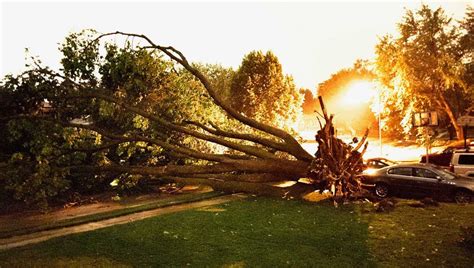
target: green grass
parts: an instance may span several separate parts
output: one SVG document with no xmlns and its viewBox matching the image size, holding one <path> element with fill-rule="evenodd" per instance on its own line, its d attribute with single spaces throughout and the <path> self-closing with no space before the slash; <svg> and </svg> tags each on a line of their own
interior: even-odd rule
<svg viewBox="0 0 474 268">
<path fill-rule="evenodd" d="M 362 215 L 369 224 L 369 246 L 379 265 L 386 267 L 394 267 L 411 266 L 416 263 L 417 267 L 474 267 L 474 251 L 470 251 L 459 243 L 461 236 L 461 226 L 474 226 L 474 204 L 464 205 L 459 205 L 451 203 L 440 203 L 440 207 L 416 208 L 408 205 L 414 201 L 402 200 L 392 212 L 383 214 L 367 213 Z"/>
<path fill-rule="evenodd" d="M 351 205 L 335 208 L 329 203 L 312 203 L 263 198 L 249 198 L 217 206 L 213 209 L 185 211 L 156 217 L 132 223 L 54 239 L 36 245 L 0 252 L 0 267 L 19 267 L 41 266 L 80 267 L 84 266 L 115 267 L 127 266 L 142 267 L 180 267 L 189 265 L 197 267 L 381 267 L 422 266 L 471 267 L 474 262 L 474 252 L 469 252 L 458 243 L 461 225 L 473 224 L 474 214 L 474 205 L 460 206 L 453 204 L 444 204 L 438 208 L 412 208 L 402 202 L 393 212 L 380 214 L 374 212 L 365 205 Z"/>
</svg>

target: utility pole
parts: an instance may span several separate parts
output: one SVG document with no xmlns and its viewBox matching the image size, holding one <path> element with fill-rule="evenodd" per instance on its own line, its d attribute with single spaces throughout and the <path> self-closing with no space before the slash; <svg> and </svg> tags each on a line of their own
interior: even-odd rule
<svg viewBox="0 0 474 268">
<path fill-rule="evenodd" d="M 382 135 L 381 118 L 382 107 L 381 102 L 381 90 L 378 90 L 378 121 L 379 141 L 380 153 L 380 157 L 383 157 L 383 152 Z"/>
</svg>

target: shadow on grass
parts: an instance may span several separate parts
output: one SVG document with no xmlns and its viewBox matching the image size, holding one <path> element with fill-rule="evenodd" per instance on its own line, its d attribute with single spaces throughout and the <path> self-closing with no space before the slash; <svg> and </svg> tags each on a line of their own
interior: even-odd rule
<svg viewBox="0 0 474 268">
<path fill-rule="evenodd" d="M 414 266 L 423 267 L 463 267 L 472 268 L 474 263 L 474 251 L 467 248 L 461 243 L 463 227 L 474 226 L 473 220 L 474 216 L 474 204 L 461 205 L 453 203 L 439 203 L 439 207 L 413 207 L 412 203 L 419 203 L 418 201 L 401 199 L 397 204 L 394 210 L 389 213 L 362 213 L 362 221 L 369 223 L 369 241 L 368 245 L 378 266 L 386 267 L 410 267 Z"/>
<path fill-rule="evenodd" d="M 137 222 L 51 240 L 40 244 L 4 252 L 0 252 L 0 267 L 25 266 L 44 263 L 57 266 L 86 264 L 92 259 L 96 259 L 95 266 L 167 266 L 245 267 L 263 266 L 324 267 L 361 267 L 374 266 L 367 243 L 369 238 L 368 225 L 360 221 L 358 216 L 350 206 L 336 208 L 324 202 L 316 204 L 299 201 L 291 201 L 263 198 L 249 198 L 244 200 L 220 205 L 218 209 L 205 209 L 188 211 L 156 217 Z"/>
</svg>

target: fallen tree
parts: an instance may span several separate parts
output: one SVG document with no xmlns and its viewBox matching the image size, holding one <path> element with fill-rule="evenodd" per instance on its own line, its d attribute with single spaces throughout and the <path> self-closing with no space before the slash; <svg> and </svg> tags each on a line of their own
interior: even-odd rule
<svg viewBox="0 0 474 268">
<path fill-rule="evenodd" d="M 321 97 L 319 101 L 322 112 L 319 117 L 320 127 L 315 137 L 319 147 L 315 156 L 306 152 L 296 138 L 287 131 L 257 121 L 238 112 L 225 102 L 219 91 L 201 70 L 189 62 L 181 52 L 170 46 L 160 46 L 144 35 L 120 32 L 101 34 L 83 45 L 80 51 L 62 49 L 71 55 L 62 73 L 43 67 L 38 63 L 30 70 L 23 74 L 23 79 L 10 77 L 2 86 L 2 91 L 11 98 L 2 113 L 4 126 L 11 126 L 15 122 L 32 122 L 33 126 L 41 124 L 46 131 L 40 135 L 61 140 L 50 153 L 35 162 L 47 165 L 48 173 L 72 175 L 125 174 L 144 176 L 149 178 L 195 184 L 206 184 L 218 190 L 229 192 L 244 192 L 262 195 L 300 197 L 315 190 L 330 190 L 338 202 L 357 196 L 361 189 L 358 177 L 362 168 L 362 156 L 367 146 L 366 135 L 354 146 L 345 143 L 336 137 L 332 120 L 333 116 L 328 114 Z M 136 54 L 142 51 L 160 52 L 179 65 L 180 71 L 171 67 L 173 72 L 185 71 L 206 90 L 211 102 L 222 109 L 223 114 L 244 127 L 229 130 L 222 128 L 215 122 L 201 122 L 185 119 L 177 122 L 155 112 L 152 105 L 157 98 L 153 87 L 141 82 L 143 89 L 135 90 L 136 84 L 128 90 L 124 84 L 115 85 L 93 78 L 94 70 L 90 62 L 83 62 L 98 57 L 98 43 L 109 36 L 123 36 L 142 40 L 146 44 L 133 48 Z M 141 159 L 134 161 L 114 161 L 99 154 L 112 148 L 116 149 L 123 145 L 140 144 L 139 148 L 156 148 L 180 159 L 194 159 L 191 163 L 181 162 L 156 163 Z M 191 138 L 200 142 L 215 144 L 224 150 L 220 153 L 193 148 L 170 137 Z M 50 133 L 54 129 L 75 131 L 86 137 L 67 143 L 69 139 Z M 104 161 L 74 161 L 63 156 L 87 152 L 83 158 L 103 156 Z M 116 74 L 106 69 L 107 65 L 103 65 L 99 71 L 111 77 Z M 278 182 L 293 181 L 293 186 L 279 187 Z M 111 113 L 107 120 L 93 115 Z M 31 167 L 31 172 L 38 174 L 38 168 Z M 130 129 L 129 125 L 136 123 L 138 127 Z M 118 56 L 114 61 L 123 60 Z M 108 65 L 115 62 L 110 59 Z M 16 160 L 24 158 L 16 156 Z"/>
</svg>

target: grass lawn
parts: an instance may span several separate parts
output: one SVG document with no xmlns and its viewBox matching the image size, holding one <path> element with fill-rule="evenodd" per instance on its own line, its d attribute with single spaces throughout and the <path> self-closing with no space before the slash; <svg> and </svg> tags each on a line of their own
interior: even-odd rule
<svg viewBox="0 0 474 268">
<path fill-rule="evenodd" d="M 250 198 L 206 209 L 186 211 L 152 218 L 141 221 L 85 233 L 72 235 L 47 241 L 36 245 L 0 252 L 0 267 L 62 266 L 67 267 L 97 266 L 101 267 L 142 266 L 253 267 L 257 266 L 272 267 L 290 266 L 295 267 L 388 267 L 415 266 L 427 267 L 440 266 L 471 267 L 474 263 L 474 253 L 459 245 L 460 227 L 474 224 L 474 204 L 463 206 L 452 204 L 444 204 L 436 208 L 416 208 L 408 206 L 408 201 L 402 201 L 392 213 L 376 213 L 367 205 L 351 205 L 335 208 L 328 202 L 314 203 L 263 198 Z"/>
</svg>

